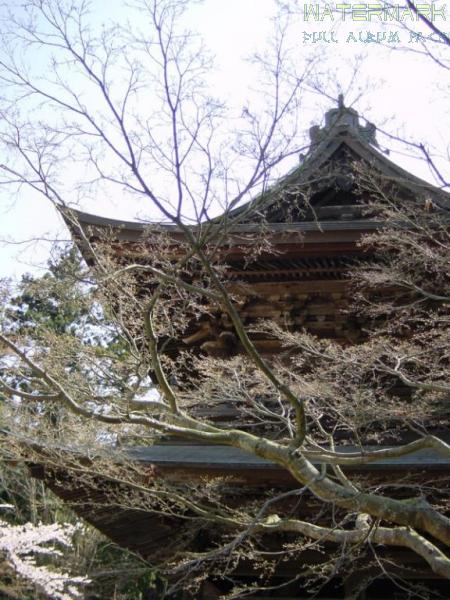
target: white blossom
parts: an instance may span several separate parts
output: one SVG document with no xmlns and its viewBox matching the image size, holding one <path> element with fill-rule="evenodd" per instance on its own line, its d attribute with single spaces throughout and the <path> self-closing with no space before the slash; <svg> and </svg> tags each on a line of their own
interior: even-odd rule
<svg viewBox="0 0 450 600">
<path fill-rule="evenodd" d="M 0 519 L 0 552 L 3 552 L 7 560 L 18 575 L 32 583 L 42 592 L 53 600 L 74 600 L 84 598 L 80 589 L 90 581 L 85 577 L 74 577 L 67 573 L 50 569 L 48 566 L 37 566 L 36 561 L 36 556 L 41 555 L 56 557 L 62 555 L 55 545 L 66 547 L 71 547 L 72 538 L 78 527 L 68 524 L 34 525 L 30 523 L 23 525 L 11 525 Z"/>
</svg>

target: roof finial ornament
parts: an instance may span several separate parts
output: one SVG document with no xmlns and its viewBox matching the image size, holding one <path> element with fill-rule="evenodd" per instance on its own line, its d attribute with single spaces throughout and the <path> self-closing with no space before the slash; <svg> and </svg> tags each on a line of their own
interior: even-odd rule
<svg viewBox="0 0 450 600">
<path fill-rule="evenodd" d="M 341 92 L 338 96 L 338 107 L 331 109 L 325 113 L 325 123 L 324 127 L 314 126 L 310 128 L 310 137 L 312 144 L 318 144 L 325 140 L 330 135 L 334 137 L 346 135 L 358 138 L 373 145 L 377 146 L 376 133 L 376 127 L 371 123 L 367 122 L 365 126 L 361 125 L 359 121 L 359 116 L 356 110 L 350 107 L 344 106 L 344 96 Z"/>
</svg>

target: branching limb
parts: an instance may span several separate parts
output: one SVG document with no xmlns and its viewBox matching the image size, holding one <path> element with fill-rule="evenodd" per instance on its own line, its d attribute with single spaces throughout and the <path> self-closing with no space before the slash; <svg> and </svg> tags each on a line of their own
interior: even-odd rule
<svg viewBox="0 0 450 600">
<path fill-rule="evenodd" d="M 363 543 L 368 541 L 389 546 L 398 546 L 408 548 L 424 559 L 435 573 L 450 580 L 450 559 L 435 545 L 409 527 L 402 527 L 390 528 L 377 526 L 371 531 L 365 529 L 348 530 L 327 528 L 308 522 L 291 519 L 282 519 L 272 514 L 265 524 L 260 524 L 260 530 L 295 532 L 315 540 L 323 542 L 331 542 L 342 545 L 348 544 L 353 545 Z"/>
<path fill-rule="evenodd" d="M 144 322 L 146 334 L 152 362 L 152 366 L 158 381 L 160 388 L 170 407 L 172 412 L 176 414 L 179 412 L 177 400 L 172 388 L 169 383 L 161 364 L 157 343 L 157 339 L 154 333 L 153 322 L 153 311 L 157 296 L 156 294 L 153 299 L 148 304 L 144 311 Z"/>
<path fill-rule="evenodd" d="M 51 394 L 49 395 L 28 393 L 16 388 L 11 387 L 2 380 L 0 380 L 0 387 L 8 396 L 12 397 L 16 396 L 26 400 L 41 401 L 49 401 L 58 400 L 61 396 L 58 394 Z"/>
<path fill-rule="evenodd" d="M 450 458 L 450 445 L 439 438 L 435 436 L 425 436 L 421 438 L 410 443 L 389 448 L 371 451 L 351 452 L 346 453 L 321 448 L 318 450 L 309 450 L 305 449 L 303 452 L 304 456 L 311 460 L 322 460 L 331 464 L 335 464 L 343 466 L 354 466 L 366 464 L 376 461 L 411 455 L 421 450 L 431 449 L 437 452 L 445 458 Z"/>
</svg>

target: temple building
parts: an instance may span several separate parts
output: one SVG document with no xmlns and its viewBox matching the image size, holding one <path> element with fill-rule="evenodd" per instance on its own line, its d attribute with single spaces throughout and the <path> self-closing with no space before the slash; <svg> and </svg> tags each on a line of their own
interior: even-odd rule
<svg viewBox="0 0 450 600">
<path fill-rule="evenodd" d="M 216 221 L 226 233 L 226 241 L 220 250 L 227 290 L 232 294 L 242 320 L 257 350 L 268 359 L 285 351 L 279 340 L 263 329 L 251 325 L 267 318 L 292 331 L 304 330 L 320 338 L 335 340 L 344 345 L 357 343 L 364 338 L 364 320 L 346 310 L 349 304 L 348 271 L 370 251 L 358 245 L 362 236 L 383 226 L 383 222 L 368 208 L 367 189 L 360 181 L 382 182 L 401 197 L 450 206 L 448 195 L 394 164 L 379 148 L 374 124 L 362 124 L 356 110 L 345 107 L 341 99 L 338 107 L 326 112 L 324 127 L 313 126 L 310 131 L 310 148 L 297 167 L 247 204 L 238 207 Z M 229 447 L 166 441 L 152 446 L 130 449 L 130 456 L 160 477 L 175 481 L 200 481 L 205 477 L 225 476 L 229 482 L 247 490 L 249 495 L 256 497 L 260 488 L 291 489 L 296 483 L 287 471 L 263 459 Z M 33 475 L 43 478 L 56 494 L 72 505 L 77 512 L 114 541 L 151 560 L 167 559 L 180 545 L 198 547 L 199 539 L 191 539 L 182 519 L 126 509 L 102 508 L 101 493 L 97 490 L 95 500 L 85 486 L 65 486 L 48 476 L 42 467 L 36 465 Z M 190 321 L 181 338 L 164 340 L 164 351 L 174 356 L 181 351 L 191 351 L 195 356 L 232 357 L 244 351 L 229 317 L 222 308 L 211 303 L 204 315 Z M 75 211 L 75 215 L 87 241 L 109 239 L 122 264 L 139 255 L 139 250 L 150 236 L 164 234 L 175 242 L 183 237 L 176 226 L 119 221 Z M 412 470 L 428 469 L 449 476 L 450 462 L 428 451 L 400 458 L 381 460 L 357 469 L 377 481 L 381 473 L 397 477 Z M 239 415 L 234 407 L 225 405 L 199 406 L 196 414 L 214 421 L 235 422 Z M 403 562 L 418 579 L 435 579 L 434 575 L 418 557 L 405 551 Z M 352 597 L 348 587 L 327 588 L 319 597 L 336 598 Z M 270 598 L 302 598 L 298 589 L 288 585 Z M 275 577 L 290 580 L 296 566 L 286 562 Z M 90 259 L 86 244 L 72 226 L 74 239 L 88 263 Z M 218 598 L 221 590 L 212 584 L 199 598 Z M 269 243 L 252 256 L 252 248 L 262 233 Z M 240 565 L 238 575 L 244 579 L 255 574 L 251 565 Z M 388 592 L 375 588 L 365 597 L 378 599 Z M 313 551 L 305 556 L 305 562 L 318 560 Z"/>
</svg>

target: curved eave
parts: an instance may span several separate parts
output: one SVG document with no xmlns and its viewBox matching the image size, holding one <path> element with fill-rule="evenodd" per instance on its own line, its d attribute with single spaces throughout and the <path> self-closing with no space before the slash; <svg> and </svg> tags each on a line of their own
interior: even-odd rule
<svg viewBox="0 0 450 600">
<path fill-rule="evenodd" d="M 177 226 L 169 224 L 136 222 L 107 218 L 76 210 L 71 210 L 74 218 L 88 237 L 94 236 L 102 230 L 112 232 L 118 241 L 138 241 L 153 233 L 164 232 L 175 234 L 182 234 Z M 285 223 L 274 223 L 264 224 L 264 230 L 273 233 L 294 233 L 313 232 L 318 233 L 338 231 L 355 231 L 359 232 L 376 230 L 383 224 L 379 221 L 366 219 L 360 220 L 308 221 Z M 261 229 L 261 224 L 255 223 L 238 223 L 231 226 L 228 230 L 230 234 L 238 234 L 253 233 Z M 72 222 L 65 220 L 75 238 L 79 237 Z M 214 226 L 214 222 L 210 225 Z"/>
<path fill-rule="evenodd" d="M 444 191 L 407 171 L 393 162 L 373 146 L 347 129 L 337 129 L 334 133 L 314 147 L 301 165 L 297 167 L 279 180 L 267 191 L 229 213 L 228 218 L 235 218 L 254 207 L 261 211 L 268 209 L 275 200 L 274 194 L 293 184 L 308 186 L 316 173 L 320 176 L 320 171 L 323 167 L 342 146 L 346 146 L 369 165 L 401 188 L 406 189 L 415 194 L 429 194 L 439 205 L 450 210 L 450 193 Z"/>
<path fill-rule="evenodd" d="M 433 199 L 439 200 L 442 206 L 450 209 L 450 193 L 446 192 L 409 172 L 390 160 L 382 153 L 374 147 L 360 139 L 353 136 L 345 136 L 342 141 L 371 165 L 377 169 L 377 162 L 380 166 L 380 170 L 381 174 L 385 174 L 392 182 L 413 192 L 426 193 L 432 195 Z"/>
<path fill-rule="evenodd" d="M 148 223 L 109 218 L 82 211 L 75 209 L 71 209 L 62 215 L 71 232 L 75 231 L 74 221 L 77 223 L 86 231 L 90 228 L 94 233 L 96 229 L 101 229 L 110 230 L 116 232 L 131 232 L 135 235 L 149 230 L 172 231 L 177 231 L 177 226 L 171 224 L 161 223 Z"/>
</svg>

